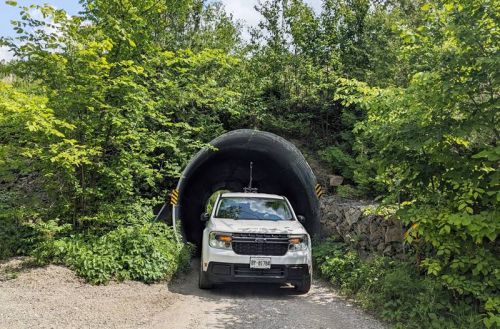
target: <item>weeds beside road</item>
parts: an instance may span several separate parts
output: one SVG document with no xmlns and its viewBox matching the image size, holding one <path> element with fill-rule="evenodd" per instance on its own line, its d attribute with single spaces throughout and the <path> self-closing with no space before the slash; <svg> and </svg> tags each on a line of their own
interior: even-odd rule
<svg viewBox="0 0 500 329">
<path fill-rule="evenodd" d="M 316 271 L 338 288 L 343 295 L 353 297 L 362 307 L 375 313 L 384 320 L 394 324 L 395 328 L 421 329 L 434 328 L 450 329 L 454 328 L 461 329 L 484 328 L 483 320 L 485 316 L 484 311 L 473 300 L 457 296 L 448 290 L 433 277 L 423 275 L 418 266 L 408 261 L 403 261 L 375 255 L 368 259 L 362 259 L 356 251 L 351 250 L 343 243 L 327 241 L 314 249 L 316 265 Z"/>
</svg>

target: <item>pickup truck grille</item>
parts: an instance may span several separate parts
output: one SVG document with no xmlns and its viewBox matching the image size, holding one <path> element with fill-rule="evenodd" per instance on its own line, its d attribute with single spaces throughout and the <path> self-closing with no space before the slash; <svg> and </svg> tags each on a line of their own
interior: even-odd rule
<svg viewBox="0 0 500 329">
<path fill-rule="evenodd" d="M 232 247 L 234 252 L 241 255 L 256 255 L 279 256 L 285 255 L 287 253 L 289 245 L 288 236 L 285 234 L 268 234 L 246 233 L 233 233 Z"/>
</svg>

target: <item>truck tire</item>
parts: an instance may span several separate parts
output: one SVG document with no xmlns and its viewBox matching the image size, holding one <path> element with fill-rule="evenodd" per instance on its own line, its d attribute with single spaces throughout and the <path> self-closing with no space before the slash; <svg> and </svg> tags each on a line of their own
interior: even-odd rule
<svg viewBox="0 0 500 329">
<path fill-rule="evenodd" d="M 214 286 L 213 285 L 210 281 L 206 272 L 203 271 L 203 266 L 204 265 L 200 264 L 199 279 L 199 288 L 202 289 L 210 289 Z"/>
<path fill-rule="evenodd" d="M 312 276 L 308 275 L 304 277 L 302 281 L 295 284 L 294 286 L 296 291 L 301 294 L 305 294 L 309 292 L 311 285 L 311 277 Z"/>
</svg>

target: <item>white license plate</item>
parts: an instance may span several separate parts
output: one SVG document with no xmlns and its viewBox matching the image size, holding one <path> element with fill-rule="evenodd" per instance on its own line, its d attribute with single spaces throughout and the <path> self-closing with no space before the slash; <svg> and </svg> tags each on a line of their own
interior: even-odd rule
<svg viewBox="0 0 500 329">
<path fill-rule="evenodd" d="M 271 258 L 269 257 L 250 257 L 250 268 L 261 269 L 270 269 L 271 267 Z"/>
</svg>

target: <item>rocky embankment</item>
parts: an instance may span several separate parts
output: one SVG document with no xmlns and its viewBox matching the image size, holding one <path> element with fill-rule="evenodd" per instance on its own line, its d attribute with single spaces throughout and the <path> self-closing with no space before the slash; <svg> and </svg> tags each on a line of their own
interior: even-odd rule
<svg viewBox="0 0 500 329">
<path fill-rule="evenodd" d="M 387 255 L 400 255 L 403 251 L 403 228 L 400 222 L 378 215 L 374 215 L 372 210 L 377 206 L 374 202 L 355 200 L 351 200 L 329 195 L 321 198 L 321 233 L 323 237 L 330 237 L 346 243 L 357 249 L 362 253 L 375 253 Z"/>
</svg>

